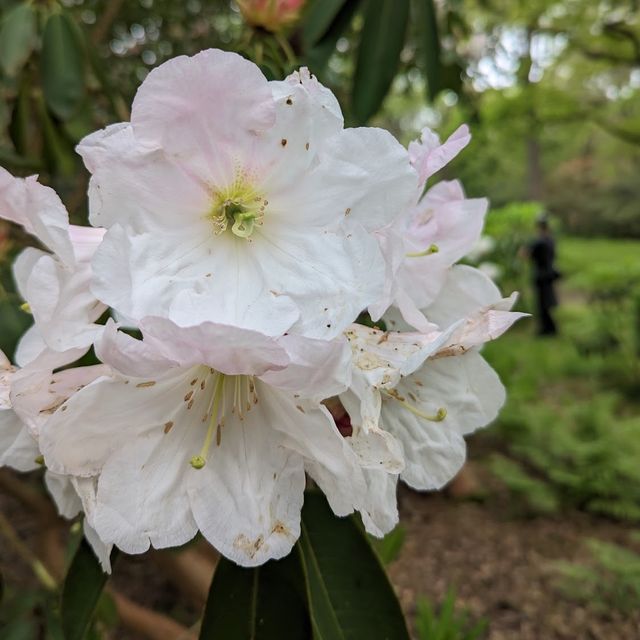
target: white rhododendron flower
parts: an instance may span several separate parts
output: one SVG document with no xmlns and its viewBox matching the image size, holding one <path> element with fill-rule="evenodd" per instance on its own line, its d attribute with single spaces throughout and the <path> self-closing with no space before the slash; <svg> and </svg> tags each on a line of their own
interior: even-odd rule
<svg viewBox="0 0 640 640">
<path fill-rule="evenodd" d="M 388 132 L 373 128 L 343 129 L 343 119 L 335 97 L 304 69 L 281 82 L 268 82 L 255 64 L 235 54 L 210 49 L 192 57 L 177 57 L 150 72 L 134 99 L 130 124 L 114 125 L 83 140 L 78 147 L 91 175 L 91 223 L 109 229 L 94 259 L 95 278 L 92 290 L 104 301 L 132 320 L 152 315 L 171 319 L 182 325 L 211 321 L 250 328 L 275 336 L 287 331 L 310 337 L 332 338 L 339 334 L 359 312 L 380 296 L 384 282 L 384 262 L 373 231 L 392 222 L 409 204 L 417 179 L 406 152 Z"/>
<path fill-rule="evenodd" d="M 19 224 L 48 248 L 51 253 L 34 248 L 24 249 L 14 264 L 15 279 L 19 290 L 37 324 L 26 333 L 19 348 L 17 360 L 21 366 L 34 359 L 46 348 L 61 352 L 72 349 L 88 349 L 100 331 L 100 327 L 94 323 L 108 307 L 94 297 L 89 288 L 91 276 L 90 260 L 104 234 L 103 230 L 69 225 L 67 211 L 57 195 L 52 189 L 38 183 L 35 176 L 24 179 L 15 178 L 0 167 L 0 217 Z"/>
<path fill-rule="evenodd" d="M 15 178 L 0 169 L 0 216 L 23 226 L 48 249 L 25 248 L 13 265 L 17 286 L 35 322 L 18 343 L 15 367 L 0 357 L 0 464 L 25 472 L 46 465 L 45 482 L 63 516 L 84 515 L 85 534 L 107 572 L 113 545 L 131 553 L 184 544 L 199 531 L 225 556 L 247 567 L 287 555 L 300 535 L 300 514 L 308 476 L 318 485 L 338 517 L 359 511 L 367 531 L 380 537 L 397 524 L 396 488 L 399 477 L 418 490 L 439 489 L 454 476 L 466 457 L 464 436 L 494 420 L 504 400 L 504 388 L 478 351 L 484 342 L 497 338 L 521 315 L 511 311 L 516 296 L 503 298 L 489 278 L 476 269 L 455 264 L 478 243 L 487 201 L 466 198 L 459 181 L 426 182 L 469 143 L 469 130 L 463 125 L 443 144 L 428 128 L 406 151 L 388 132 L 373 128 L 345 129 L 337 98 L 304 68 L 282 81 L 267 81 L 256 65 L 234 54 L 210 50 L 167 62 L 149 73 L 135 97 L 130 123 L 114 124 L 85 138 L 77 148 L 91 174 L 88 197 L 90 228 L 71 225 L 58 195 L 32 178 Z M 370 328 L 365 310 L 389 330 Z M 77 366 L 89 349 L 93 366 Z"/>
<path fill-rule="evenodd" d="M 366 490 L 363 473 L 355 455 L 340 434 L 327 409 L 316 399 L 344 391 L 347 383 L 349 348 L 344 340 L 326 343 L 289 336 L 277 339 L 249 330 L 207 323 L 185 329 L 161 318 L 146 318 L 141 321 L 142 342 L 117 331 L 110 323 L 97 351 L 118 373 L 100 378 L 71 397 L 47 423 L 41 442 L 47 466 L 59 473 L 95 479 L 84 505 L 89 521 L 102 540 L 133 554 L 149 548 L 180 545 L 191 539 L 199 529 L 223 554 L 248 567 L 287 554 L 298 537 L 306 471 L 324 491 L 336 513 L 343 515 L 364 507 Z"/>
</svg>

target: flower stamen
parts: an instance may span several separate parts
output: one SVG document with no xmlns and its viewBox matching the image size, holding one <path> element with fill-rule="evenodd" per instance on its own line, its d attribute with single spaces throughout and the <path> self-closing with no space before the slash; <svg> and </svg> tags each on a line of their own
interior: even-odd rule
<svg viewBox="0 0 640 640">
<path fill-rule="evenodd" d="M 421 257 L 437 253 L 439 252 L 439 248 L 437 244 L 432 244 L 424 250 L 419 252 L 413 252 L 405 253 L 406 257 L 414 258 L 417 257 Z"/>
<path fill-rule="evenodd" d="M 446 418 L 447 414 L 446 408 L 440 407 L 435 414 L 431 415 L 424 412 L 407 402 L 405 398 L 399 395 L 399 393 L 394 389 L 387 390 L 383 389 L 382 391 L 389 397 L 393 398 L 395 400 L 406 409 L 415 415 L 423 419 L 433 422 L 441 422 Z"/>
</svg>

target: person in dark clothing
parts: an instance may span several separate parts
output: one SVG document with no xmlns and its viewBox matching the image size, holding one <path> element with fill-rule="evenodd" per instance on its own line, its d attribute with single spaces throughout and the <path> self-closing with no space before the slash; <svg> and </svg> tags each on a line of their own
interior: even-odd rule
<svg viewBox="0 0 640 640">
<path fill-rule="evenodd" d="M 555 290 L 555 282 L 560 276 L 554 265 L 555 255 L 555 243 L 546 217 L 542 216 L 537 221 L 538 236 L 529 244 L 527 252 L 533 266 L 533 282 L 536 294 L 538 329 L 538 335 L 553 335 L 557 333 L 557 328 L 552 315 L 552 310 L 557 304 L 557 298 Z"/>
</svg>

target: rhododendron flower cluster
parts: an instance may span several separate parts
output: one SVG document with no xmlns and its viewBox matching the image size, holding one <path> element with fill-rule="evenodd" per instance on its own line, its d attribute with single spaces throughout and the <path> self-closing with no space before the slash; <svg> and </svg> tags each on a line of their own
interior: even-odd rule
<svg viewBox="0 0 640 640">
<path fill-rule="evenodd" d="M 129 122 L 112 125 L 85 138 L 77 147 L 90 173 L 88 227 L 73 226 L 58 196 L 34 177 L 23 179 L 0 173 L 0 215 L 30 232 L 47 250 L 26 248 L 14 264 L 16 284 L 35 320 L 18 345 L 15 367 L 4 357 L 0 363 L 0 463 L 25 472 L 44 464 L 48 486 L 64 516 L 84 512 L 86 533 L 106 569 L 112 545 L 130 553 L 184 544 L 200 531 L 221 553 L 246 567 L 288 554 L 300 534 L 300 512 L 308 479 L 317 484 L 338 516 L 359 512 L 368 531 L 381 536 L 397 524 L 396 487 L 399 477 L 416 489 L 439 489 L 454 476 L 465 460 L 464 436 L 494 420 L 504 400 L 503 386 L 478 351 L 484 342 L 500 336 L 521 314 L 510 311 L 515 297 L 503 298 L 490 279 L 472 267 L 454 265 L 479 239 L 487 202 L 466 198 L 459 182 L 439 182 L 424 191 L 427 180 L 467 144 L 470 135 L 464 126 L 443 144 L 428 130 L 406 150 L 387 132 L 374 128 L 344 129 L 341 110 L 333 94 L 304 68 L 282 81 L 268 82 L 255 65 L 234 54 L 209 49 L 193 57 L 178 57 L 153 70 L 137 91 Z M 87 367 L 76 363 L 91 348 L 100 363 Z"/>
</svg>

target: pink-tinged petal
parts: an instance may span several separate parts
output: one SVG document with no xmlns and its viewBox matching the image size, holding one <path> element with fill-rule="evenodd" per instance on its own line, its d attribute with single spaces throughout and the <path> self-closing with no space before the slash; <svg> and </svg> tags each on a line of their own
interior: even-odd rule
<svg viewBox="0 0 640 640">
<path fill-rule="evenodd" d="M 56 361 L 47 357 L 49 352 L 45 352 L 43 356 L 19 370 L 13 375 L 11 387 L 11 402 L 14 409 L 24 423 L 35 437 L 39 436 L 40 430 L 51 414 L 71 396 L 85 386 L 107 372 L 107 368 L 101 365 L 65 369 L 52 374 Z"/>
<path fill-rule="evenodd" d="M 204 322 L 198 325 L 183 327 L 177 325 L 170 320 L 156 317 L 145 317 L 140 322 L 140 328 L 146 343 L 168 359 L 176 361 L 182 366 L 207 365 L 222 373 L 233 375 L 247 374 L 260 375 L 270 370 L 279 370 L 286 366 L 290 360 L 286 348 L 275 339 L 258 332 L 237 327 Z"/>
<path fill-rule="evenodd" d="M 40 466 L 35 461 L 39 454 L 38 444 L 17 414 L 11 409 L 0 410 L 0 467 L 8 466 L 22 472 L 32 471 Z"/>
<path fill-rule="evenodd" d="M 449 326 L 455 323 L 460 324 L 443 349 L 455 352 L 462 352 L 499 337 L 517 320 L 529 314 L 510 312 L 516 298 L 516 293 L 503 299 L 497 286 L 480 270 L 464 265 L 456 265 L 449 270 L 441 293 L 424 312 L 428 317 L 441 326 Z"/>
<path fill-rule="evenodd" d="M 467 125 L 461 125 L 442 145 L 438 136 L 428 128 L 423 129 L 420 139 L 410 143 L 408 149 L 412 164 L 419 174 L 420 182 L 423 186 L 429 178 L 456 157 L 461 150 L 465 148 L 470 141 L 471 136 Z"/>
<path fill-rule="evenodd" d="M 302 397 L 320 400 L 337 395 L 346 389 L 351 379 L 351 371 L 350 367 L 351 353 L 348 342 L 339 338 L 332 341 L 316 340 L 293 335 L 282 336 L 278 341 L 286 350 L 291 361 L 284 369 L 267 371 L 261 376 L 261 380 L 270 385 L 284 391 L 290 391 Z"/>
<path fill-rule="evenodd" d="M 320 428 L 314 416 L 304 417 L 295 407 L 293 403 L 282 405 L 268 387 L 258 382 L 256 388 L 258 403 L 241 419 L 235 414 L 229 417 L 222 429 L 219 445 L 212 446 L 206 465 L 201 470 L 193 470 L 189 475 L 189 497 L 197 524 L 202 533 L 222 554 L 243 566 L 256 566 L 270 559 L 283 557 L 289 553 L 300 534 L 300 518 L 305 482 L 303 458 L 271 428 L 297 420 L 302 430 L 308 421 Z"/>
<path fill-rule="evenodd" d="M 31 176 L 25 179 L 12 177 L 5 169 L 0 167 L 0 217 L 4 218 L 23 226 L 27 232 L 35 236 L 66 264 L 71 266 L 74 262 L 74 255 L 72 246 L 69 236 L 69 227 L 68 216 L 66 209 L 54 190 L 37 182 L 37 176 Z"/>
<path fill-rule="evenodd" d="M 72 363 L 79 359 L 86 353 L 87 349 L 85 348 L 70 349 L 62 352 L 57 352 L 50 349 L 43 340 L 40 330 L 36 325 L 32 325 L 23 335 L 20 339 L 16 348 L 15 361 L 19 367 L 25 367 L 32 364 L 38 368 L 52 370 Z"/>
<path fill-rule="evenodd" d="M 407 256 L 398 276 L 399 284 L 410 296 L 417 308 L 422 309 L 430 304 L 442 288 L 449 267 L 466 255 L 480 236 L 487 208 L 487 199 L 466 199 L 459 182 L 441 182 L 434 186 L 420 202 L 413 213 L 406 234 L 406 248 Z M 435 244 L 435 252 L 419 255 L 428 249 Z"/>
<path fill-rule="evenodd" d="M 136 139 L 144 146 L 158 148 L 179 156 L 197 171 L 201 168 L 203 175 L 228 182 L 232 178 L 228 169 L 233 169 L 234 149 L 248 146 L 252 138 L 272 126 L 275 120 L 274 103 L 269 85 L 257 66 L 236 54 L 210 48 L 191 57 L 179 56 L 152 70 L 138 90 L 133 103 L 131 121 Z"/>
<path fill-rule="evenodd" d="M 90 223 L 95 226 L 109 228 L 117 223 L 128 226 L 139 232 L 155 229 L 178 230 L 193 227 L 196 233 L 204 233 L 206 226 L 205 218 L 211 206 L 211 188 L 208 182 L 189 171 L 184 163 L 160 150 L 142 148 L 136 144 L 130 126 L 110 134 L 108 126 L 100 140 L 82 141 L 78 148 L 92 172 L 89 188 Z"/>
<path fill-rule="evenodd" d="M 86 263 L 90 261 L 102 240 L 105 233 L 104 229 L 74 225 L 69 225 L 69 235 L 74 251 L 75 258 L 77 262 L 82 262 Z"/>
<path fill-rule="evenodd" d="M 158 371 L 165 371 L 179 366 L 177 362 L 168 358 L 162 354 L 153 346 L 146 341 L 139 340 L 119 330 L 115 322 L 109 318 L 105 326 L 105 330 L 95 346 L 95 351 L 98 358 L 118 372 L 125 376 L 138 377 L 153 377 Z"/>
<path fill-rule="evenodd" d="M 107 308 L 104 304 L 97 300 L 90 290 L 92 274 L 90 265 L 86 263 L 79 263 L 70 267 L 48 255 L 43 255 L 32 267 L 26 285 L 25 298 L 29 304 L 35 320 L 44 341 L 50 348 L 61 352 L 69 349 L 88 348 L 99 335 L 103 328 L 94 323 Z"/>
</svg>

